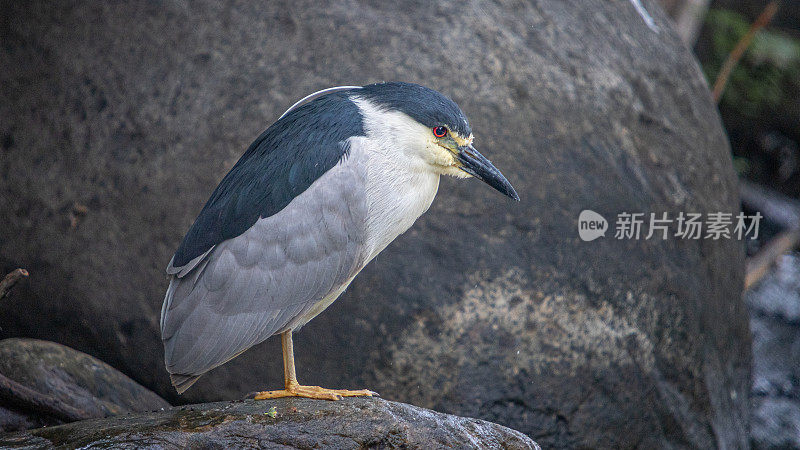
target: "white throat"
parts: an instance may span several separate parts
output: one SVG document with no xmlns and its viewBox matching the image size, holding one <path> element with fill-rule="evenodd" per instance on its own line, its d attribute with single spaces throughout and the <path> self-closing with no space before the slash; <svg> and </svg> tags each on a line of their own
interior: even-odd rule
<svg viewBox="0 0 800 450">
<path fill-rule="evenodd" d="M 426 137 L 429 130 L 402 112 L 383 110 L 367 100 L 354 97 L 353 100 L 360 109 L 363 117 L 366 136 L 350 138 L 351 157 L 364 157 L 367 170 L 367 184 L 366 189 L 369 212 L 367 222 L 367 235 L 370 252 L 368 261 L 372 259 L 399 235 L 406 231 L 430 206 L 436 194 L 439 183 L 439 174 L 426 159 Z M 353 152 L 364 154 L 357 156 Z"/>
</svg>

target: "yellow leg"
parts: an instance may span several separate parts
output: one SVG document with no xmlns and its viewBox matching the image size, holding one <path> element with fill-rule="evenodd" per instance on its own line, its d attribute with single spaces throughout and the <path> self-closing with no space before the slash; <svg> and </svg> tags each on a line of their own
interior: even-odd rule
<svg viewBox="0 0 800 450">
<path fill-rule="evenodd" d="M 291 329 L 281 333 L 285 381 L 285 389 L 281 390 L 257 392 L 254 399 L 258 400 L 287 397 L 303 397 L 316 399 L 339 400 L 343 397 L 358 396 L 372 396 L 377 394 L 369 390 L 358 390 L 328 389 L 317 386 L 304 386 L 299 384 L 296 377 L 293 350 L 292 333 Z"/>
</svg>

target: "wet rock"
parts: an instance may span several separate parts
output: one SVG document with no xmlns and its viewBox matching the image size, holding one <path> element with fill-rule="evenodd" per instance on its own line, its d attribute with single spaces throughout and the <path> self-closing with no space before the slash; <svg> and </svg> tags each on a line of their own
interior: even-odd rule
<svg viewBox="0 0 800 450">
<path fill-rule="evenodd" d="M 800 254 L 792 253 L 782 257 L 773 271 L 748 292 L 746 298 L 751 314 L 751 326 L 753 337 L 753 385 L 751 394 L 752 410 L 752 444 L 756 449 L 800 448 L 800 310 Z"/>
<path fill-rule="evenodd" d="M 796 399 L 755 395 L 752 400 L 753 407 L 752 418 L 752 434 L 753 448 L 758 449 L 800 449 L 800 402 Z"/>
<path fill-rule="evenodd" d="M 157 412 L 81 422 L 0 436 L 0 447 L 88 447 L 139 448 L 148 446 L 190 448 L 333 448 L 340 449 L 359 448 L 477 448 L 540 449 L 536 443 L 521 433 L 499 425 L 481 420 L 448 415 L 404 404 L 377 399 L 347 399 L 333 402 L 304 399 L 281 399 L 277 400 L 201 404 Z"/>
<path fill-rule="evenodd" d="M 339 301 L 303 329 L 294 340 L 300 381 L 341 388 L 371 388 L 386 397 L 450 413 L 488 419 L 522 431 L 547 447 L 746 447 L 751 340 L 742 296 L 743 252 L 734 239 L 644 239 L 613 239 L 618 213 L 659 213 L 739 211 L 736 182 L 727 141 L 699 68 L 654 1 L 642 0 L 646 16 L 629 1 L 423 2 L 303 2 L 177 3 L 8 2 L 0 31 L 0 134 L 9 145 L 0 152 L 0 220 L 11 239 L 0 239 L 0 268 L 23 265 L 36 275 L 0 306 L 3 335 L 50 338 L 96 355 L 170 400 L 195 402 L 239 398 L 246 392 L 280 386 L 282 373 L 279 340 L 273 339 L 206 375 L 182 399 L 169 387 L 158 330 L 158 317 L 166 285 L 164 266 L 216 184 L 253 139 L 297 99 L 322 87 L 390 80 L 419 82 L 453 96 L 470 118 L 478 148 L 501 169 L 518 190 L 523 202 L 511 202 L 475 180 L 443 180 L 432 209 L 363 271 Z M 611 222 L 607 236 L 588 243 L 578 239 L 577 218 L 583 209 L 595 210 Z"/>
<path fill-rule="evenodd" d="M 169 404 L 155 394 L 106 364 L 88 355 L 55 343 L 30 339 L 12 339 L 0 340 L 0 376 L 9 381 L 2 385 L 4 389 L 0 396 L 0 431 L 11 431 L 57 424 L 67 421 L 168 408 Z M 16 395 L 5 389 L 8 384 Z"/>
</svg>

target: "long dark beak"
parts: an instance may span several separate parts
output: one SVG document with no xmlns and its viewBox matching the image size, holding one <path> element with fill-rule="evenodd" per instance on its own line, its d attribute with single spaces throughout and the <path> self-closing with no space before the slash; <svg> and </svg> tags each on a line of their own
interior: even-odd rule
<svg viewBox="0 0 800 450">
<path fill-rule="evenodd" d="M 460 147 L 456 156 L 461 165 L 461 170 L 483 181 L 495 189 L 518 202 L 520 199 L 518 195 L 510 183 L 494 165 L 471 145 Z"/>
</svg>

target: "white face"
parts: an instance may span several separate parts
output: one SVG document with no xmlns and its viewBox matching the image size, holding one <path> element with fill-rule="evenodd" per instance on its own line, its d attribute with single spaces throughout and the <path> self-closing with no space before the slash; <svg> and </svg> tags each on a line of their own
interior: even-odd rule
<svg viewBox="0 0 800 450">
<path fill-rule="evenodd" d="M 360 109 L 364 118 L 364 126 L 368 138 L 380 143 L 384 151 L 392 153 L 398 164 L 405 164 L 440 174 L 450 175 L 462 178 L 471 176 L 459 168 L 459 163 L 455 157 L 459 145 L 467 145 L 471 143 L 472 137 L 463 138 L 446 129 L 445 135 L 436 136 L 433 129 L 423 125 L 404 113 L 397 111 L 386 111 L 367 100 L 355 97 L 352 99 Z"/>
</svg>

